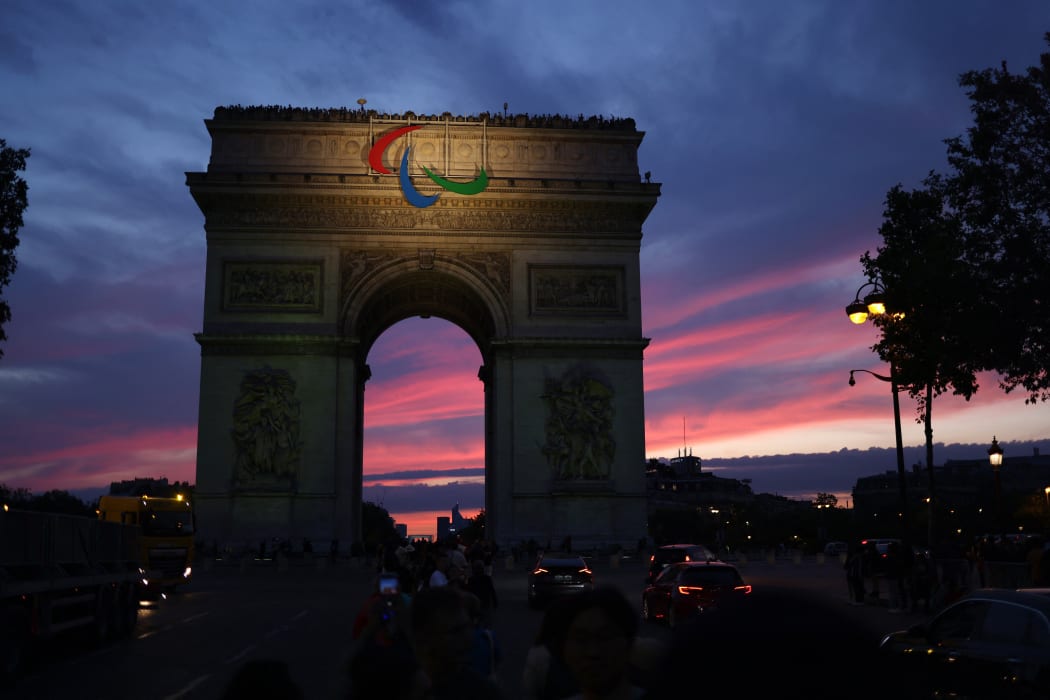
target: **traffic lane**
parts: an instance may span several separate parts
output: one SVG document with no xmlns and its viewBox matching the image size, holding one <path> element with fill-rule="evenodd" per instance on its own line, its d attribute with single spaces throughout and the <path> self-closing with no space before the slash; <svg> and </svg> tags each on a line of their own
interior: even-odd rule
<svg viewBox="0 0 1050 700">
<path fill-rule="evenodd" d="M 902 696 L 909 683 L 908 679 L 883 673 L 880 667 L 876 641 L 870 630 L 847 612 L 848 608 L 804 590 L 769 586 L 754 591 L 747 599 L 733 606 L 701 614 L 674 629 L 654 679 L 653 696 L 671 695 L 692 684 L 720 680 L 743 690 L 746 697 L 783 697 L 872 699 Z"/>
<path fill-rule="evenodd" d="M 497 675 L 500 684 L 509 700 L 519 697 L 525 658 L 536 637 L 547 608 L 531 608 L 527 599 L 528 566 L 519 565 L 510 570 L 503 568 L 493 572 L 500 604 L 494 617 L 494 626 L 497 639 L 503 651 L 503 659 Z M 645 566 L 632 562 L 612 565 L 607 558 L 589 560 L 589 565 L 594 572 L 595 585 L 610 586 L 620 591 L 632 605 L 641 620 L 641 594 L 644 586 Z M 663 624 L 639 624 L 639 636 L 658 641 L 662 646 L 670 639 L 670 630 Z"/>
<path fill-rule="evenodd" d="M 828 559 L 823 562 L 783 563 L 770 564 L 766 562 L 753 561 L 739 567 L 746 581 L 759 589 L 771 587 L 778 589 L 796 590 L 815 597 L 837 607 L 843 615 L 863 626 L 876 641 L 881 641 L 882 637 L 891 632 L 903 629 L 927 620 L 931 615 L 920 608 L 915 611 L 907 610 L 897 613 L 890 613 L 885 600 L 886 592 L 884 583 L 882 591 L 883 601 L 879 604 L 851 605 L 844 571 L 837 560 Z"/>
<path fill-rule="evenodd" d="M 705 613 L 695 624 L 672 629 L 662 621 L 640 622 L 638 636 L 647 641 L 646 648 L 664 650 L 657 658 L 657 677 L 668 679 L 664 691 L 672 693 L 684 677 L 695 684 L 705 677 L 724 678 L 723 671 L 738 674 L 743 682 L 757 682 L 773 678 L 765 673 L 767 668 L 783 672 L 790 666 L 793 677 L 784 687 L 808 687 L 825 676 L 841 681 L 843 674 L 837 670 L 825 672 L 823 658 L 837 658 L 838 650 L 849 650 L 847 662 L 841 667 L 868 674 L 884 626 L 896 624 L 885 610 L 853 608 L 840 588 L 844 588 L 833 569 L 805 563 L 796 566 L 791 564 L 741 566 L 742 575 L 756 590 L 746 602 L 756 604 L 750 613 L 736 611 L 719 617 Z M 516 697 L 527 652 L 541 623 L 545 611 L 529 609 L 526 598 L 527 569 L 497 572 L 496 582 L 502 606 L 496 618 L 497 637 L 508 648 L 499 675 L 508 698 Z M 597 586 L 612 586 L 623 593 L 641 617 L 641 595 L 645 585 L 646 567 L 633 562 L 614 566 L 605 560 L 591 561 Z M 708 640 L 722 637 L 724 646 L 714 650 L 706 648 Z M 840 686 L 835 697 L 846 697 Z M 865 659 L 861 666 L 852 656 Z"/>
<path fill-rule="evenodd" d="M 227 617 L 211 620 L 209 629 L 204 631 L 225 638 L 218 654 L 197 661 L 166 700 L 186 698 L 218 700 L 236 672 L 252 660 L 273 659 L 284 663 L 292 680 L 311 698 L 341 698 L 347 695 L 346 665 L 350 651 L 352 625 L 358 610 L 370 593 L 373 576 L 364 570 L 319 571 L 294 570 L 287 572 L 254 571 L 241 578 L 228 575 L 220 579 L 215 601 L 230 610 Z M 243 630 L 230 630 L 230 624 L 245 626 Z"/>
<path fill-rule="evenodd" d="M 223 572 L 211 578 L 201 577 L 191 588 L 170 597 L 154 609 L 143 611 L 142 622 L 133 639 L 90 650 L 71 644 L 55 652 L 9 689 L 13 698 L 166 698 L 219 698 L 235 672 L 249 659 L 274 658 L 287 663 L 294 679 L 311 698 L 344 697 L 345 665 L 353 616 L 369 588 L 369 578 L 357 575 L 330 581 L 312 574 L 278 577 L 270 572 L 241 575 Z"/>
<path fill-rule="evenodd" d="M 20 684 L 14 697 L 135 697 L 218 699 L 236 670 L 249 659 L 276 658 L 286 662 L 293 678 L 310 698 L 345 697 L 345 666 L 353 617 L 372 589 L 373 572 L 365 568 L 346 566 L 331 570 L 258 568 L 246 570 L 222 569 L 199 576 L 191 586 L 151 611 L 144 611 L 136 639 L 56 661 Z M 515 697 L 527 652 L 543 618 L 543 611 L 529 608 L 526 596 L 527 568 L 508 570 L 499 567 L 493 576 L 501 599 L 494 626 L 504 655 L 500 676 L 509 698 Z M 746 578 L 761 589 L 777 585 L 827 594 L 855 615 L 874 613 L 884 622 L 893 619 L 885 611 L 846 607 L 843 581 L 832 567 L 779 565 L 771 568 L 756 564 L 742 567 Z M 639 611 L 645 572 L 636 562 L 613 567 L 607 560 L 593 561 L 597 584 L 618 587 Z M 652 624 L 639 628 L 643 636 L 669 641 L 671 632 L 664 625 Z"/>
</svg>

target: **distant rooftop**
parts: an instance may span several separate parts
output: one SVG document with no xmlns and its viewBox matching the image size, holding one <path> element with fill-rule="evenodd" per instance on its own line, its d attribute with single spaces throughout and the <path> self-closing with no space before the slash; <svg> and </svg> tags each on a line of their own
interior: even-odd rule
<svg viewBox="0 0 1050 700">
<path fill-rule="evenodd" d="M 212 118 L 216 121 L 254 120 L 265 121 L 358 122 L 381 121 L 445 122 L 483 122 L 492 127 L 527 127 L 534 128 L 610 130 L 636 132 L 635 121 L 631 118 L 608 117 L 600 115 L 585 117 L 582 113 L 577 116 L 553 115 L 505 114 L 483 112 L 469 116 L 453 115 L 448 112 L 438 115 L 418 115 L 411 111 L 400 113 L 382 113 L 372 110 L 342 108 L 307 108 L 288 106 L 253 106 L 231 105 L 216 108 Z"/>
</svg>

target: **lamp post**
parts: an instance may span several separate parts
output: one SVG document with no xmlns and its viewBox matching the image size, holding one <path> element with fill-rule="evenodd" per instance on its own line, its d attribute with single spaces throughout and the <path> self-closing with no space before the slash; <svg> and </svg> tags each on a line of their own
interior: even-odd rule
<svg viewBox="0 0 1050 700">
<path fill-rule="evenodd" d="M 814 506 L 818 512 L 817 540 L 820 542 L 826 542 L 828 539 L 827 528 L 825 523 L 824 514 L 824 510 L 831 508 L 831 505 L 827 503 L 819 503 Z"/>
<path fill-rule="evenodd" d="M 989 462 L 993 469 L 994 475 L 995 501 L 995 524 L 997 530 L 1001 528 L 1001 518 L 1000 507 L 1001 491 L 1000 470 L 1003 460 L 1003 450 L 999 445 L 995 436 L 993 436 L 993 440 L 991 445 L 988 449 Z"/>
<path fill-rule="evenodd" d="M 907 482 L 904 456 L 899 399 L 899 388 L 894 375 L 894 364 L 890 362 L 890 375 L 886 376 L 864 369 L 850 370 L 849 386 L 855 386 L 854 372 L 862 372 L 868 374 L 881 381 L 890 383 L 893 397 L 893 405 L 899 496 L 899 505 L 901 516 L 902 541 L 910 542 L 907 500 Z"/>
<path fill-rule="evenodd" d="M 907 487 L 900 413 L 899 395 L 900 387 L 897 382 L 895 364 L 891 359 L 889 377 L 867 370 L 850 370 L 849 386 L 855 386 L 854 372 L 866 373 L 881 381 L 890 383 L 893 401 L 894 420 L 900 508 L 900 525 L 902 532 L 902 540 L 906 543 L 910 543 L 907 498 Z M 887 314 L 885 290 L 878 280 L 871 280 L 858 288 L 853 301 L 846 306 L 846 313 L 852 323 L 859 325 L 865 323 L 869 318 Z M 931 494 L 931 516 L 929 521 L 932 547 L 932 490 Z M 869 287 L 873 289 L 861 299 L 861 293 Z M 895 311 L 894 316 L 903 315 Z"/>
</svg>

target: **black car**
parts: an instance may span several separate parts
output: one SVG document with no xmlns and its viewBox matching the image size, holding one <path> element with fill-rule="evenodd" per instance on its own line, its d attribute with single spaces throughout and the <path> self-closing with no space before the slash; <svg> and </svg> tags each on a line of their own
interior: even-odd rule
<svg viewBox="0 0 1050 700">
<path fill-rule="evenodd" d="M 646 584 L 651 584 L 664 569 L 672 564 L 683 562 L 693 562 L 718 561 L 717 556 L 705 546 L 696 544 L 671 544 L 658 547 L 650 558 L 648 573 L 646 579 Z"/>
<path fill-rule="evenodd" d="M 914 697 L 957 697 L 997 699 L 1018 698 L 1045 698 L 1050 696 L 1050 589 L 979 589 L 963 596 L 926 622 L 888 635 L 880 643 L 880 652 L 894 672 L 907 679 L 907 687 L 917 691 Z"/>
<path fill-rule="evenodd" d="M 581 556 L 563 556 L 557 557 L 544 555 L 536 564 L 528 576 L 528 586 L 527 593 L 530 606 L 537 606 L 557 596 L 578 593 L 593 589 L 594 585 L 593 573 Z"/>
</svg>

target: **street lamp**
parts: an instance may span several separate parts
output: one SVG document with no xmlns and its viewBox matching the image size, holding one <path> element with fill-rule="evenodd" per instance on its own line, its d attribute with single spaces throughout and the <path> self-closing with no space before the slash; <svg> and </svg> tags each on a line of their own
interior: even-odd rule
<svg viewBox="0 0 1050 700">
<path fill-rule="evenodd" d="M 873 280 L 866 283 L 857 290 L 854 301 L 846 306 L 846 312 L 851 322 L 858 325 L 862 324 L 871 316 L 878 316 L 886 313 L 885 291 L 877 280 Z M 861 300 L 861 292 L 868 287 L 873 287 L 872 291 Z"/>
<path fill-rule="evenodd" d="M 989 462 L 993 469 L 994 474 L 995 496 L 995 517 L 997 530 L 1000 526 L 1000 507 L 1001 491 L 1000 470 L 1003 460 L 1003 450 L 999 445 L 995 436 L 993 436 L 993 440 L 991 445 L 988 449 Z"/>
<path fill-rule="evenodd" d="M 852 323 L 859 325 L 871 318 L 889 314 L 893 320 L 901 319 L 906 315 L 900 307 L 890 305 L 887 292 L 879 280 L 875 278 L 870 280 L 858 289 L 852 302 L 846 306 L 846 313 Z M 897 382 L 897 372 L 895 364 L 891 359 L 889 376 L 885 377 L 866 370 L 853 370 L 866 372 L 883 381 L 891 383 L 893 397 L 898 474 L 902 517 L 901 526 L 904 532 L 904 539 L 908 539 L 909 528 L 906 489 L 906 473 L 904 465 L 903 445 L 901 431 L 899 393 L 902 388 Z M 927 529 L 928 546 L 934 547 L 934 515 L 936 502 L 934 492 L 932 433 L 929 421 L 929 407 L 926 411 L 926 435 L 929 508 L 928 512 Z M 927 386 L 927 400 L 930 401 L 930 390 Z M 849 385 L 854 384 L 852 371 Z M 870 287 L 869 292 L 861 296 Z"/>
<path fill-rule="evenodd" d="M 899 395 L 900 388 L 897 383 L 894 374 L 894 364 L 890 362 L 890 375 L 886 376 L 864 369 L 850 370 L 849 386 L 855 386 L 854 372 L 862 372 L 868 374 L 881 381 L 890 383 L 893 397 L 893 404 L 899 495 L 901 518 L 902 540 L 910 543 L 908 518 L 906 474 L 905 465 L 900 412 Z"/>
<path fill-rule="evenodd" d="M 827 528 L 825 524 L 824 510 L 831 508 L 831 504 L 827 503 L 821 503 L 819 504 L 815 504 L 815 507 L 818 511 L 818 527 L 817 540 L 823 542 L 828 540 Z"/>
</svg>

